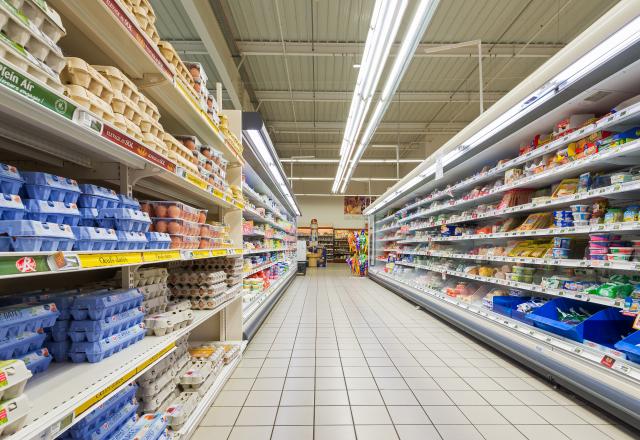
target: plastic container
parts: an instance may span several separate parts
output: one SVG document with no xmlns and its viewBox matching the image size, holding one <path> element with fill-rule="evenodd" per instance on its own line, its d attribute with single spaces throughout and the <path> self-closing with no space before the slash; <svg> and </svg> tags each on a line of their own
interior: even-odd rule
<svg viewBox="0 0 640 440">
<path fill-rule="evenodd" d="M 35 332 L 39 329 L 53 326 L 59 314 L 54 303 L 40 305 L 23 305 L 0 308 L 0 339 L 5 339 L 9 337 L 15 337 L 24 332 Z"/>
<path fill-rule="evenodd" d="M 631 255 L 633 252 L 634 247 L 609 247 L 609 252 L 612 254 L 618 254 Z"/>
<path fill-rule="evenodd" d="M 575 205 L 570 205 L 572 212 L 577 213 L 584 213 L 589 212 L 590 208 L 590 205 L 577 204 Z"/>
<path fill-rule="evenodd" d="M 47 201 L 32 199 L 25 199 L 24 203 L 27 210 L 26 219 L 42 222 L 61 224 L 66 224 L 72 226 L 77 226 L 81 217 L 79 210 L 75 203 L 71 203 Z"/>
<path fill-rule="evenodd" d="M 573 220 L 576 221 L 586 221 L 590 219 L 591 217 L 591 213 L 587 212 L 573 212 Z"/>
<path fill-rule="evenodd" d="M 640 363 L 640 331 L 636 331 L 614 344 L 615 349 L 622 352 L 626 354 L 627 358 L 631 361 L 636 363 Z"/>
<path fill-rule="evenodd" d="M 0 340 L 0 359 L 6 360 L 14 358 L 17 358 L 37 349 L 41 348 L 45 338 L 45 333 L 42 329 L 38 329 L 38 331 L 28 331 L 19 333 L 17 336 L 7 338 Z"/>
<path fill-rule="evenodd" d="M 123 194 L 118 194 L 118 197 L 119 203 L 117 207 L 120 208 L 125 208 L 137 210 L 140 210 L 140 204 L 137 199 L 133 198 L 134 197 L 129 197 Z"/>
<path fill-rule="evenodd" d="M 79 208 L 80 216 L 80 220 L 78 224 L 79 226 L 83 226 L 98 227 L 98 219 L 99 213 L 97 209 L 93 208 Z"/>
<path fill-rule="evenodd" d="M 134 308 L 100 320 L 93 320 L 71 321 L 70 325 L 69 334 L 70 339 L 74 342 L 82 342 L 84 341 L 95 342 L 121 332 L 128 328 L 141 323 L 144 319 L 145 315 L 141 308 Z"/>
<path fill-rule="evenodd" d="M 71 343 L 66 337 L 64 340 L 58 341 L 45 341 L 44 345 L 47 349 L 53 358 L 53 361 L 58 362 L 66 362 L 69 360 L 68 353 Z"/>
<path fill-rule="evenodd" d="M 184 235 L 170 234 L 171 244 L 170 249 L 199 249 L 200 241 L 199 237 L 185 236 Z"/>
<path fill-rule="evenodd" d="M 14 399 L 0 402 L 0 414 L 4 414 L 4 419 L 2 424 L 0 424 L 0 435 L 4 436 L 14 434 L 22 428 L 26 421 L 31 407 L 30 406 L 29 401 L 26 395 L 22 394 Z"/>
<path fill-rule="evenodd" d="M 98 222 L 101 227 L 115 229 L 119 231 L 145 232 L 148 231 L 151 221 L 148 215 L 144 212 L 126 208 L 107 208 L 99 210 Z"/>
<path fill-rule="evenodd" d="M 27 381 L 32 377 L 32 373 L 28 369 L 22 360 L 11 359 L 13 360 L 0 361 L 0 375 L 3 379 L 0 383 L 0 401 L 5 401 L 16 398 L 21 395 L 24 391 Z"/>
<path fill-rule="evenodd" d="M 52 361 L 52 357 L 47 348 L 40 348 L 21 357 L 21 360 L 25 363 L 26 367 L 30 370 L 33 375 L 38 374 L 44 372 L 48 368 Z"/>
<path fill-rule="evenodd" d="M 7 235 L 5 236 L 0 236 L 0 252 L 7 252 L 11 251 L 22 252 L 57 251 L 68 251 L 72 249 L 75 237 L 70 226 L 61 224 L 47 223 L 31 220 L 4 220 L 0 222 L 0 235 Z"/>
<path fill-rule="evenodd" d="M 51 201 L 57 201 L 69 203 L 77 203 L 79 197 L 81 192 L 78 183 L 72 179 L 41 172 L 22 172 L 21 174 L 25 182 L 23 188 L 28 196 L 27 198 Z"/>
<path fill-rule="evenodd" d="M 26 212 L 25 207 L 22 200 L 19 195 L 13 194 L 8 194 L 0 193 L 0 220 L 20 220 L 24 218 Z"/>
<path fill-rule="evenodd" d="M 15 195 L 19 194 L 21 188 L 24 182 L 24 181 L 16 167 L 6 164 L 0 163 L 0 191 L 4 194 L 8 194 Z"/>
<path fill-rule="evenodd" d="M 144 414 L 138 419 L 133 427 L 128 432 L 117 438 L 117 440 L 133 439 L 146 440 L 161 440 L 166 433 L 167 423 L 166 417 L 164 413 L 159 412 L 151 414 Z"/>
<path fill-rule="evenodd" d="M 154 231 L 172 234 L 191 236 L 200 236 L 200 224 L 188 221 L 178 218 L 150 218 L 153 222 L 153 227 Z"/>
<path fill-rule="evenodd" d="M 74 439 L 79 439 L 91 432 L 97 429 L 100 425 L 104 423 L 108 417 L 116 412 L 120 408 L 124 406 L 128 403 L 132 403 L 138 388 L 135 383 L 130 383 L 105 402 L 100 404 L 88 414 L 69 429 L 69 432 Z"/>
<path fill-rule="evenodd" d="M 160 250 L 169 249 L 171 245 L 171 238 L 168 233 L 154 232 L 146 232 L 145 234 L 147 241 L 146 249 L 153 250 Z"/>
<path fill-rule="evenodd" d="M 69 355 L 70 360 L 75 363 L 83 362 L 96 363 L 143 339 L 145 335 L 145 329 L 143 324 L 138 324 L 123 331 L 96 342 L 75 342 L 71 344 Z"/>
<path fill-rule="evenodd" d="M 117 208 L 119 204 L 119 199 L 117 193 L 110 189 L 92 184 L 80 184 L 79 187 L 82 193 L 78 199 L 78 206 L 84 208 L 95 208 L 99 210 L 111 208 Z"/>
<path fill-rule="evenodd" d="M 618 253 L 618 254 L 609 253 L 608 255 L 607 253 L 607 260 L 610 261 L 630 261 L 631 259 L 631 254 L 622 254 Z"/>
<path fill-rule="evenodd" d="M 74 320 L 101 320 L 106 318 L 140 306 L 144 298 L 139 289 L 133 289 L 105 290 L 81 295 L 76 297 L 70 310 L 72 316 Z"/>
<path fill-rule="evenodd" d="M 118 237 L 115 230 L 111 229 L 91 227 L 89 226 L 79 226 L 72 229 L 76 238 L 73 248 L 73 250 L 82 251 L 94 251 L 115 250 L 118 244 Z"/>
<path fill-rule="evenodd" d="M 607 234 L 590 234 L 590 242 L 607 242 L 607 244 L 610 240 L 610 236 Z"/>
<path fill-rule="evenodd" d="M 147 201 L 141 202 L 141 206 L 148 205 L 149 213 L 150 217 L 167 218 L 177 218 L 189 221 L 196 222 L 199 220 L 201 210 L 192 207 L 177 201 Z"/>
<path fill-rule="evenodd" d="M 596 304 L 565 298 L 555 298 L 526 316 L 533 322 L 534 326 L 541 329 L 578 342 L 583 342 L 586 322 L 591 319 L 599 312 L 606 309 L 607 307 Z M 558 318 L 558 309 L 566 313 L 572 309 L 576 311 L 584 310 L 592 315 L 591 317 L 578 324 L 573 324 L 561 322 Z M 619 309 L 613 309 L 619 314 Z"/>
<path fill-rule="evenodd" d="M 125 231 L 117 230 L 116 233 L 118 240 L 116 247 L 117 250 L 142 250 L 146 248 L 148 242 L 146 236 L 144 232 L 139 232 Z"/>
<path fill-rule="evenodd" d="M 552 257 L 558 259 L 564 259 L 569 258 L 569 254 L 570 250 L 569 249 L 561 248 L 553 248 L 552 251 Z"/>
<path fill-rule="evenodd" d="M 570 249 L 572 239 L 569 238 L 555 237 L 553 239 L 553 247 L 556 248 Z"/>
<path fill-rule="evenodd" d="M 112 435 L 119 431 L 120 428 L 131 421 L 135 421 L 136 412 L 138 409 L 138 405 L 134 400 L 125 403 L 106 418 L 104 420 L 95 430 L 83 433 L 76 439 L 83 440 L 87 439 L 92 440 L 104 440 L 111 439 Z M 132 437 L 131 440 L 135 440 Z"/>
</svg>

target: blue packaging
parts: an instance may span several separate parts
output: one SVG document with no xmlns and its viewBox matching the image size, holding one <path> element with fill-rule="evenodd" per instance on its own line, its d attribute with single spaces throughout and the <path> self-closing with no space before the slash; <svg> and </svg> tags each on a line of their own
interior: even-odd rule
<svg viewBox="0 0 640 440">
<path fill-rule="evenodd" d="M 52 357 L 49 352 L 47 348 L 41 348 L 27 354 L 20 358 L 24 362 L 26 366 L 34 375 L 43 372 L 48 368 L 52 361 Z"/>
<path fill-rule="evenodd" d="M 25 207 L 20 196 L 2 193 L 0 193 L 0 220 L 19 220 L 23 219 L 26 212 Z"/>
<path fill-rule="evenodd" d="M 621 340 L 614 345 L 615 349 L 622 352 L 626 354 L 627 358 L 631 361 L 640 364 L 640 331 L 636 331 Z"/>
<path fill-rule="evenodd" d="M 10 194 L 14 195 L 18 194 L 22 186 L 24 181 L 19 172 L 14 166 L 9 165 L 0 163 L 0 192 L 6 194 Z"/>
<path fill-rule="evenodd" d="M 132 197 L 129 197 L 123 194 L 118 194 L 119 203 L 117 207 L 120 208 L 126 208 L 136 210 L 140 210 L 141 206 L 138 200 Z"/>
<path fill-rule="evenodd" d="M 526 316 L 533 322 L 534 326 L 543 330 L 548 331 L 578 342 L 583 342 L 586 322 L 596 317 L 597 313 L 607 308 L 606 306 L 565 298 L 556 298 L 537 308 Z M 584 310 L 593 315 L 579 324 L 571 324 L 562 322 L 558 320 L 558 309 L 567 312 L 572 309 L 576 311 Z M 615 309 L 620 314 L 618 309 Z"/>
<path fill-rule="evenodd" d="M 133 438 L 130 433 L 131 433 L 138 419 L 137 418 L 133 418 L 125 422 L 123 426 L 119 428 L 113 433 L 111 435 L 107 440 L 129 440 Z"/>
<path fill-rule="evenodd" d="M 78 183 L 72 179 L 41 172 L 21 172 L 24 179 L 23 191 L 27 194 L 26 198 L 51 201 L 57 201 L 69 203 L 77 203 L 79 197 L 81 192 Z"/>
<path fill-rule="evenodd" d="M 34 332 L 41 328 L 45 328 L 53 326 L 59 314 L 54 303 L 39 305 L 22 305 L 6 307 L 0 309 L 0 339 L 4 339 L 8 337 L 15 337 L 21 333 L 29 331 Z"/>
<path fill-rule="evenodd" d="M 64 362 L 68 361 L 68 353 L 71 342 L 67 339 L 60 341 L 45 341 L 44 344 L 45 348 L 48 350 L 52 357 L 54 362 Z"/>
<path fill-rule="evenodd" d="M 59 330 L 63 328 L 61 322 L 71 319 L 70 309 L 75 298 L 79 293 L 78 289 L 71 289 L 71 290 L 56 292 L 40 292 L 26 297 L 26 302 L 33 302 L 41 304 L 54 303 L 59 314 L 58 318 L 52 328 L 53 329 Z"/>
<path fill-rule="evenodd" d="M 58 319 L 54 325 L 45 331 L 47 339 L 55 342 L 59 342 L 64 341 L 68 339 L 68 333 L 70 324 L 70 320 L 62 320 Z"/>
<path fill-rule="evenodd" d="M 98 227 L 98 219 L 99 211 L 95 208 L 79 208 L 80 216 L 80 220 L 78 224 L 80 226 L 87 226 Z"/>
<path fill-rule="evenodd" d="M 74 320 L 99 320 L 141 306 L 144 297 L 139 289 L 120 289 L 118 290 L 103 290 L 80 295 L 75 299 L 71 308 L 71 314 Z"/>
<path fill-rule="evenodd" d="M 75 237 L 70 226 L 66 225 L 51 223 L 45 223 L 33 220 L 2 220 L 0 223 L 0 234 L 5 236 L 0 237 L 0 252 L 8 252 L 12 251 L 21 252 L 60 251 L 68 251 L 72 249 Z"/>
<path fill-rule="evenodd" d="M 110 208 L 99 210 L 98 222 L 101 227 L 115 229 L 121 231 L 144 232 L 148 231 L 151 221 L 148 214 L 144 212 L 127 208 Z"/>
<path fill-rule="evenodd" d="M 156 413 L 146 414 L 142 415 L 131 430 L 125 435 L 117 438 L 117 440 L 133 439 L 138 440 L 158 440 L 162 438 L 166 435 L 167 423 L 165 415 L 162 413 L 158 412 Z"/>
<path fill-rule="evenodd" d="M 147 239 L 145 233 L 141 232 L 123 231 L 117 230 L 116 234 L 118 238 L 118 243 L 116 247 L 117 250 L 142 250 L 146 248 L 147 244 Z"/>
<path fill-rule="evenodd" d="M 0 359 L 3 360 L 14 359 L 31 351 L 41 348 L 46 336 L 43 329 L 39 329 L 36 331 L 28 331 L 19 333 L 18 335 L 0 340 Z"/>
<path fill-rule="evenodd" d="M 171 239 L 170 235 L 166 233 L 156 232 L 146 232 L 145 235 L 148 241 L 145 249 L 156 250 L 160 250 L 169 249 L 171 244 Z"/>
<path fill-rule="evenodd" d="M 128 421 L 136 418 L 136 412 L 138 408 L 138 404 L 133 401 L 127 403 L 121 407 L 108 418 L 93 431 L 76 438 L 86 440 L 106 440 L 114 433 L 118 431 L 119 427 L 126 425 Z"/>
<path fill-rule="evenodd" d="M 76 238 L 76 240 L 72 250 L 83 251 L 92 251 L 115 250 L 118 243 L 118 238 L 114 229 L 99 228 L 88 226 L 79 226 L 72 229 Z"/>
<path fill-rule="evenodd" d="M 27 210 L 26 218 L 30 220 L 60 224 L 66 224 L 72 226 L 76 226 L 80 220 L 80 213 L 75 203 L 56 202 L 31 199 L 25 199 L 24 203 Z"/>
<path fill-rule="evenodd" d="M 142 323 L 144 319 L 145 315 L 141 308 L 134 308 L 100 320 L 93 320 L 71 321 L 69 332 L 69 336 L 73 342 L 80 342 L 84 341 L 95 342 L 120 332 L 132 326 Z"/>
<path fill-rule="evenodd" d="M 143 339 L 146 331 L 143 324 L 139 324 L 123 331 L 111 336 L 96 342 L 73 342 L 68 354 L 72 362 L 77 363 L 86 361 L 90 363 L 95 363 L 100 361 Z"/>
<path fill-rule="evenodd" d="M 108 418 L 115 413 L 121 408 L 129 403 L 133 403 L 138 386 L 134 383 L 130 383 L 107 400 L 97 405 L 93 410 L 77 423 L 68 430 L 72 438 L 79 439 L 90 432 L 95 430 Z"/>
<path fill-rule="evenodd" d="M 118 196 L 115 191 L 107 188 L 91 184 L 80 184 L 79 187 L 82 193 L 78 199 L 78 206 L 84 208 L 95 208 L 99 209 L 110 208 L 115 208 L 118 206 L 119 202 Z"/>
</svg>

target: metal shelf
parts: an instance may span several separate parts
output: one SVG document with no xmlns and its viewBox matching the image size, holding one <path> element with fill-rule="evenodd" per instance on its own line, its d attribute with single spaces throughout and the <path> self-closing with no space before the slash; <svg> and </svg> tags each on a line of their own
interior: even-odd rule
<svg viewBox="0 0 640 440">
<path fill-rule="evenodd" d="M 242 255 L 248 255 L 264 253 L 277 252 L 291 251 L 296 249 L 286 248 L 270 248 L 268 249 L 261 249 L 247 250 L 243 251 Z"/>
<path fill-rule="evenodd" d="M 286 261 L 284 260 L 276 260 L 278 261 L 273 261 L 253 268 L 249 271 L 243 272 L 243 278 L 246 278 L 254 274 L 263 270 L 265 270 L 277 264 L 278 263 Z"/>
</svg>

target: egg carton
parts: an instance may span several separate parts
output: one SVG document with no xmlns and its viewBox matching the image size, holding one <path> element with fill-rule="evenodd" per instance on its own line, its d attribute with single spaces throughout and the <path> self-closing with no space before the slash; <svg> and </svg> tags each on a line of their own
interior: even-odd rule
<svg viewBox="0 0 640 440">
<path fill-rule="evenodd" d="M 150 397 L 146 400 L 142 399 L 141 407 L 142 411 L 147 412 L 154 412 L 160 410 L 165 402 L 169 402 L 179 395 L 177 388 L 166 387 L 160 391 L 157 395 Z"/>
<path fill-rule="evenodd" d="M 134 272 L 134 283 L 140 286 L 150 285 L 157 284 L 162 284 L 166 285 L 168 277 L 168 272 L 166 268 L 140 268 Z"/>
<path fill-rule="evenodd" d="M 166 312 L 166 308 L 168 301 L 168 296 L 163 296 L 161 297 L 157 297 L 143 302 L 143 307 L 147 314 L 148 315 L 158 314 Z"/>
<path fill-rule="evenodd" d="M 195 82 L 191 76 L 187 68 L 171 44 L 166 41 L 159 41 L 157 44 L 161 53 L 170 64 L 174 67 L 176 75 L 180 78 L 195 99 L 198 95 L 195 90 Z"/>
<path fill-rule="evenodd" d="M 25 16 L 29 19 L 31 23 L 35 26 L 54 43 L 56 43 L 67 34 L 59 14 L 44 1 L 34 0 L 10 0 L 10 3 Z"/>
<path fill-rule="evenodd" d="M 179 382 L 179 380 L 173 368 L 169 368 L 160 375 L 151 381 L 146 381 L 143 383 L 139 383 L 137 395 L 141 400 L 146 401 L 151 400 L 165 388 L 175 388 Z"/>
<path fill-rule="evenodd" d="M 42 305 L 19 305 L 0 308 L 0 339 L 4 339 L 10 337 L 15 337 L 24 332 L 35 332 L 39 329 L 53 326 L 56 320 L 60 314 L 54 302 Z"/>
<path fill-rule="evenodd" d="M 130 327 L 141 323 L 144 319 L 145 314 L 141 307 L 137 307 L 114 315 L 102 320 L 93 320 L 71 321 L 68 335 L 73 342 L 80 342 L 84 341 L 95 342 L 113 335 L 125 330 Z"/>
<path fill-rule="evenodd" d="M 165 357 L 156 363 L 138 378 L 137 382 L 140 387 L 148 386 L 154 382 L 157 378 L 161 376 L 166 372 L 172 369 L 176 363 L 177 358 L 178 360 L 177 350 L 174 350 Z"/>
<path fill-rule="evenodd" d="M 226 282 L 216 284 L 212 285 L 207 285 L 203 284 L 199 285 L 183 285 L 179 284 L 170 286 L 171 293 L 176 296 L 183 296 L 187 295 L 194 296 L 216 296 L 222 294 L 227 288 Z"/>
<path fill-rule="evenodd" d="M 70 360 L 75 363 L 87 361 L 91 363 L 99 362 L 102 360 L 143 339 L 145 335 L 145 329 L 143 324 L 138 324 L 112 336 L 96 342 L 80 342 L 72 343 L 69 353 Z"/>
<path fill-rule="evenodd" d="M 140 127 L 142 133 L 150 131 L 141 126 L 140 125 L 143 119 L 143 114 L 140 110 L 137 104 L 134 103 L 131 99 L 127 97 L 121 92 L 117 90 L 113 90 L 113 97 L 110 103 L 113 113 L 123 115 L 124 117 Z M 149 126 L 151 125 L 151 121 L 149 121 Z"/>
<path fill-rule="evenodd" d="M 95 439 L 111 439 L 113 434 L 119 431 L 120 427 L 124 426 L 136 420 L 136 413 L 139 406 L 135 399 L 125 403 L 119 407 L 111 414 L 97 427 L 93 430 L 84 430 L 78 433 L 76 437 L 71 436 L 66 438 L 72 438 L 76 440 Z M 63 439 L 65 438 L 63 434 Z"/>
<path fill-rule="evenodd" d="M 31 372 L 22 360 L 11 359 L 13 360 L 0 361 L 0 377 L 4 379 L 0 381 L 0 401 L 4 401 L 14 399 L 22 394 L 28 381 L 32 376 Z"/>
<path fill-rule="evenodd" d="M 140 99 L 141 95 L 136 86 L 125 74 L 115 67 L 110 66 L 92 65 L 93 69 L 102 75 L 109 83 L 114 94 L 118 92 L 137 106 Z"/>
<path fill-rule="evenodd" d="M 9 39 L 7 36 L 0 32 L 0 58 L 7 62 L 18 71 L 21 71 L 41 82 L 56 92 L 62 92 L 64 88 L 57 73 L 44 63 L 36 58 L 23 47 Z"/>
<path fill-rule="evenodd" d="M 90 91 L 78 85 L 72 85 L 64 85 L 64 94 L 73 100 L 78 105 L 88 110 L 98 118 L 106 122 L 116 124 L 115 116 L 110 106 Z"/>
<path fill-rule="evenodd" d="M 167 304 L 167 311 L 172 311 L 170 312 L 176 311 L 180 312 L 191 309 L 190 302 L 186 300 L 181 300 L 183 301 L 173 301 Z"/>
<path fill-rule="evenodd" d="M 13 434 L 20 430 L 24 425 L 29 414 L 31 407 L 30 403 L 26 395 L 23 394 L 11 400 L 0 402 L 0 413 L 4 415 L 4 417 L 0 426 L 0 435 L 4 436 Z"/>
<path fill-rule="evenodd" d="M 46 336 L 45 332 L 41 328 L 36 331 L 28 331 L 22 332 L 15 336 L 0 340 L 0 359 L 15 359 L 37 349 L 41 348 Z"/>
<path fill-rule="evenodd" d="M 60 73 L 60 78 L 64 85 L 75 85 L 87 90 L 100 99 L 110 107 L 114 94 L 110 82 L 94 68 L 81 58 L 67 57 L 65 67 Z"/>
<path fill-rule="evenodd" d="M 222 359 L 216 363 L 215 363 L 211 373 L 209 376 L 201 386 L 194 390 L 198 393 L 200 397 L 203 397 L 211 388 L 217 379 L 225 364 L 223 359 Z"/>
<path fill-rule="evenodd" d="M 241 349 L 241 345 L 236 343 L 222 342 L 214 342 L 209 344 L 211 344 L 215 347 L 220 348 L 224 350 L 224 360 L 225 364 L 229 364 L 231 362 L 240 355 Z"/>
<path fill-rule="evenodd" d="M 132 427 L 128 428 L 128 426 L 122 428 L 108 440 L 128 440 L 132 439 L 149 440 L 168 440 L 168 437 L 166 433 L 167 423 L 165 415 L 161 413 L 156 413 L 152 414 L 144 414 L 134 422 Z"/>
<path fill-rule="evenodd" d="M 51 70 L 57 74 L 62 70 L 65 64 L 64 57 L 60 48 L 29 19 L 10 3 L 6 1 L 0 2 L 0 31 L 10 39 L 24 48 L 28 48 L 28 52 L 35 58 L 48 66 Z"/>
<path fill-rule="evenodd" d="M 149 284 L 142 286 L 138 287 L 140 291 L 143 295 L 145 301 L 159 297 L 164 297 L 169 291 L 168 286 L 163 282 L 159 282 L 157 283 Z"/>
<path fill-rule="evenodd" d="M 190 354 L 193 359 L 202 360 L 214 363 L 217 363 L 219 360 L 224 359 L 225 352 L 223 348 L 217 345 L 213 342 L 194 341 L 190 341 L 188 350 Z"/>
<path fill-rule="evenodd" d="M 153 133 L 160 138 L 159 132 L 163 132 L 162 126 L 159 122 L 161 116 L 157 106 L 147 96 L 140 92 L 140 98 L 138 102 L 138 105 L 141 112 L 151 119 L 155 126 L 161 128 L 157 133 Z"/>
<path fill-rule="evenodd" d="M 134 124 L 129 120 L 120 114 L 114 114 L 114 119 L 113 124 L 119 131 L 140 142 L 143 142 L 143 136 L 141 131 L 139 127 Z"/>
<path fill-rule="evenodd" d="M 167 419 L 167 423 L 170 428 L 174 430 L 179 430 L 188 419 L 197 406 L 199 401 L 199 394 L 195 392 L 183 392 L 175 399 L 170 403 L 165 412 Z"/>
<path fill-rule="evenodd" d="M 172 271 L 172 272 L 168 280 L 169 283 L 174 284 L 197 285 L 210 285 L 226 281 L 226 275 L 223 271 L 211 272 L 184 271 Z"/>
<path fill-rule="evenodd" d="M 185 327 L 192 323 L 194 316 L 192 310 L 166 312 L 150 316 L 145 319 L 145 324 L 147 328 L 147 334 L 152 335 L 161 336 L 174 331 Z"/>
</svg>

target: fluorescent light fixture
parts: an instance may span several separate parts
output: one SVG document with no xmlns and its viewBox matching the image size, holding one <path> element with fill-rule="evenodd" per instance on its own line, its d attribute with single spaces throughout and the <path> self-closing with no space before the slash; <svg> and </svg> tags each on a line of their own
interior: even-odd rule
<svg viewBox="0 0 640 440">
<path fill-rule="evenodd" d="M 279 160 L 283 163 L 290 163 L 313 164 L 330 164 L 339 163 L 339 159 L 300 159 L 296 157 L 292 157 L 290 158 L 284 158 Z M 378 164 L 394 164 L 398 163 L 402 164 L 421 163 L 425 160 L 421 159 L 398 159 L 400 160 L 392 159 L 361 159 L 359 163 Z"/>
<path fill-rule="evenodd" d="M 351 180 L 363 182 L 374 181 L 399 181 L 399 178 L 391 177 L 370 177 L 372 178 L 364 177 L 360 178 L 354 178 Z M 333 177 L 289 177 L 289 180 L 298 181 L 328 181 L 333 180 Z"/>
<path fill-rule="evenodd" d="M 353 64 L 353 68 L 358 69 L 362 66 L 359 64 Z"/>
<path fill-rule="evenodd" d="M 439 4 L 439 0 L 421 0 L 418 4 L 413 18 L 410 23 L 381 93 L 380 98 L 369 121 L 355 153 L 351 159 L 351 163 L 342 183 L 340 191 L 344 192 L 349 181 L 359 161 L 383 118 L 400 83 L 409 65 L 426 29 L 432 18 Z"/>
<path fill-rule="evenodd" d="M 373 11 L 363 54 L 346 124 L 340 151 L 341 159 L 336 174 L 332 191 L 336 193 L 346 170 L 347 163 L 353 151 L 354 146 L 367 113 L 374 94 L 407 5 L 407 0 L 376 0 Z"/>
</svg>

